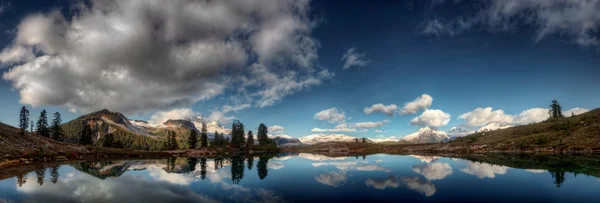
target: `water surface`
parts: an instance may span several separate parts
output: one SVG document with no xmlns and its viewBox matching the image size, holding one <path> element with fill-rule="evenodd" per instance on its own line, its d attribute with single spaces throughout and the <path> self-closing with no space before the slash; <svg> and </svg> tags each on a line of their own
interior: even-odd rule
<svg viewBox="0 0 600 203">
<path fill-rule="evenodd" d="M 177 158 L 150 160 L 121 160 L 73 163 L 22 173 L 0 181 L 0 202 L 316 202 L 343 202 L 456 201 L 511 201 L 566 202 L 570 201 L 593 202 L 600 200 L 600 178 L 596 177 L 598 171 L 562 160 L 557 166 L 556 159 L 535 159 L 537 163 L 510 158 L 498 161 L 512 166 L 483 162 L 477 162 L 461 159 L 432 156 L 385 155 L 381 154 L 356 157 L 333 157 L 301 153 L 297 154 L 280 154 L 276 156 L 259 156 L 209 159 L 199 158 Z M 529 168 L 514 168 L 522 164 Z M 538 160 L 548 160 L 544 164 Z"/>
</svg>

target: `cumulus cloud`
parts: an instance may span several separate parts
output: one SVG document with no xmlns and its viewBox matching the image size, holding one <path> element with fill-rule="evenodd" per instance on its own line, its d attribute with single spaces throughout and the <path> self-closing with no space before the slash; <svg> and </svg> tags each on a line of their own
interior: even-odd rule
<svg viewBox="0 0 600 203">
<path fill-rule="evenodd" d="M 535 123 L 543 121 L 549 118 L 548 109 L 540 108 L 531 108 L 533 109 L 529 109 L 525 110 L 518 115 L 514 116 L 514 124 L 521 125 L 532 123 Z"/>
<path fill-rule="evenodd" d="M 389 116 L 393 116 L 397 110 L 397 106 L 395 104 L 387 105 L 388 106 L 381 104 L 383 103 L 378 103 L 380 104 L 375 104 L 370 107 L 365 107 L 363 111 L 366 114 L 370 114 L 380 112 L 378 113 L 383 113 Z"/>
<path fill-rule="evenodd" d="M 353 124 L 353 126 L 356 126 L 358 128 L 377 128 L 382 126 L 392 121 L 388 120 L 382 120 L 384 121 L 370 122 L 358 122 Z"/>
<path fill-rule="evenodd" d="M 210 121 L 214 121 L 222 125 L 225 125 L 233 123 L 231 122 L 236 118 L 233 116 L 226 116 L 223 112 L 217 111 L 215 111 L 211 113 L 208 118 Z"/>
<path fill-rule="evenodd" d="M 381 180 L 371 179 L 367 179 L 365 182 L 366 186 L 370 186 L 376 189 L 383 190 L 389 187 L 392 188 L 398 188 L 400 185 L 400 181 L 394 176 L 390 176 L 389 178 Z"/>
<path fill-rule="evenodd" d="M 411 120 L 411 124 L 415 125 L 426 126 L 438 127 L 447 125 L 451 119 L 451 115 L 442 111 L 442 110 L 433 109 L 429 109 L 425 111 L 420 115 L 421 116 L 416 117 Z"/>
<path fill-rule="evenodd" d="M 278 170 L 284 168 L 285 166 L 283 162 L 275 161 L 271 161 L 270 163 L 269 161 L 267 165 L 269 169 Z"/>
<path fill-rule="evenodd" d="M 340 171 L 338 172 L 332 172 L 325 174 L 321 174 L 315 178 L 316 181 L 325 185 L 327 185 L 333 187 L 337 187 L 345 183 L 347 179 L 347 176 L 345 172 Z"/>
<path fill-rule="evenodd" d="M 283 126 L 275 125 L 270 127 L 269 126 L 268 131 L 271 133 L 276 134 L 283 133 L 285 128 Z"/>
<path fill-rule="evenodd" d="M 481 179 L 488 178 L 495 178 L 496 173 L 497 174 L 502 175 L 506 174 L 506 173 L 509 168 L 505 166 L 492 165 L 487 163 L 481 163 L 469 162 L 467 168 L 465 168 L 461 169 L 461 171 L 468 174 L 473 175 Z"/>
<path fill-rule="evenodd" d="M 434 163 L 417 165 L 412 167 L 413 171 L 424 176 L 426 179 L 431 180 L 441 180 L 448 176 L 452 174 L 453 171 L 451 166 L 447 163 L 441 163 L 437 162 L 439 163 Z"/>
<path fill-rule="evenodd" d="M 404 177 L 406 178 L 402 178 L 402 182 L 410 189 L 412 189 L 428 197 L 429 197 L 436 193 L 437 189 L 436 191 L 435 185 L 432 182 L 428 181 L 421 180 L 417 177 Z"/>
<path fill-rule="evenodd" d="M 348 69 L 352 67 L 363 67 L 367 65 L 371 61 L 366 59 L 366 54 L 357 52 L 355 48 L 349 48 L 344 54 L 341 59 L 344 62 L 343 69 Z"/>
<path fill-rule="evenodd" d="M 312 128 L 311 131 L 314 132 L 357 132 L 357 129 L 353 128 L 340 128 L 328 129 L 316 128 Z"/>
<path fill-rule="evenodd" d="M 414 101 L 406 103 L 402 109 L 400 111 L 401 114 L 413 114 L 417 113 L 420 109 L 428 109 L 432 104 L 433 99 L 430 95 L 426 94 L 423 94 L 414 100 Z"/>
<path fill-rule="evenodd" d="M 539 169 L 526 169 L 525 171 L 533 173 L 543 173 L 547 172 L 547 170 Z"/>
<path fill-rule="evenodd" d="M 236 111 L 238 111 L 246 109 L 251 107 L 251 105 L 249 104 L 242 104 L 240 105 L 231 106 L 229 105 L 224 105 L 222 109 L 222 112 L 225 113 Z"/>
<path fill-rule="evenodd" d="M 345 112 L 334 107 L 334 108 L 327 109 L 319 112 L 314 115 L 314 118 L 318 120 L 327 121 L 331 123 L 342 122 L 346 120 Z"/>
<path fill-rule="evenodd" d="M 165 1 L 155 0 L 139 1 L 93 0 L 88 3 L 74 3 L 75 12 L 68 14 L 58 11 L 27 16 L 20 23 L 16 30 L 16 35 L 11 44 L 0 53 L 0 62 L 13 67 L 2 76 L 20 93 L 21 103 L 35 106 L 46 105 L 62 106 L 68 109 L 80 109 L 85 112 L 106 108 L 125 113 L 138 113 L 184 107 L 200 101 L 208 100 L 227 92 L 249 95 L 252 105 L 263 107 L 279 103 L 285 96 L 319 85 L 334 74 L 314 65 L 318 57 L 319 42 L 311 36 L 315 24 L 309 15 L 310 1 L 253 0 L 241 2 L 235 1 L 189 1 L 181 0 Z M 225 108 L 223 113 L 236 108 Z"/>
<path fill-rule="evenodd" d="M 492 1 L 485 1 L 475 4 L 478 9 L 477 13 L 460 16 L 443 23 L 436 19 L 431 20 L 421 27 L 423 33 L 437 36 L 458 34 L 464 30 L 476 27 L 480 27 L 488 30 L 492 32 L 511 32 L 520 27 L 527 27 L 533 29 L 534 37 L 536 42 L 553 35 L 558 36 L 563 36 L 569 39 L 574 43 L 584 46 L 596 46 L 600 44 L 597 38 L 597 34 L 600 27 L 600 16 L 597 11 L 600 9 L 600 1 L 594 0 L 583 1 L 577 0 L 555 0 L 551 1 L 541 0 L 527 0 L 513 1 L 496 0 Z"/>
<path fill-rule="evenodd" d="M 41 186 L 34 181 L 28 181 L 21 187 L 17 187 L 17 191 L 27 194 L 26 201 L 37 202 L 112 202 L 116 201 L 131 202 L 219 202 L 205 195 L 194 192 L 188 186 L 161 181 L 151 181 L 126 175 L 116 178 L 108 178 L 103 180 L 83 173 L 70 173 L 61 178 L 56 184 L 45 184 Z M 35 177 L 31 176 L 27 179 L 35 179 Z"/>
<path fill-rule="evenodd" d="M 470 112 L 462 114 L 457 118 L 465 120 L 467 125 L 474 126 L 480 126 L 485 125 L 491 123 L 512 123 L 513 121 L 512 116 L 505 114 L 503 110 L 499 109 L 500 110 L 493 110 L 491 106 L 486 108 L 477 108 Z"/>
<path fill-rule="evenodd" d="M 569 117 L 573 115 L 579 115 L 585 113 L 589 111 L 589 109 L 582 108 L 576 107 L 577 108 L 573 108 L 563 112 L 563 114 L 565 117 Z"/>
<path fill-rule="evenodd" d="M 180 109 L 175 109 L 168 111 L 160 111 L 153 114 L 149 122 L 155 124 L 161 124 L 165 122 L 170 119 L 190 119 L 196 116 L 197 115 L 192 109 L 186 108 L 182 108 Z"/>
</svg>

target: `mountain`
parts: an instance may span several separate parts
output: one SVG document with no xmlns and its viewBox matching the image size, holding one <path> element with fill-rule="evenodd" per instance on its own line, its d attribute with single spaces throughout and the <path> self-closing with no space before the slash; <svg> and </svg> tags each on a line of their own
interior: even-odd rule
<svg viewBox="0 0 600 203">
<path fill-rule="evenodd" d="M 449 139 L 449 137 L 446 132 L 439 130 L 427 127 L 423 127 L 425 128 L 422 128 L 416 132 L 408 135 L 404 137 L 400 140 L 400 142 L 405 143 L 415 144 L 430 143 L 439 143 L 443 141 L 445 141 Z"/>
<path fill-rule="evenodd" d="M 161 150 L 164 146 L 162 140 L 155 135 L 151 133 L 144 128 L 141 128 L 133 124 L 122 114 L 118 112 L 112 112 L 106 109 L 84 115 L 63 124 L 62 127 L 64 131 L 64 141 L 77 144 L 85 126 L 88 126 L 92 130 L 94 145 L 101 146 L 104 139 L 107 134 L 113 134 L 113 139 L 115 144 L 127 149 L 150 150 Z"/>
<path fill-rule="evenodd" d="M 268 134 L 268 137 L 274 140 L 277 146 L 281 148 L 289 148 L 303 146 L 308 145 L 301 142 L 298 138 L 292 137 L 286 134 L 275 134 L 277 135 Z"/>
<path fill-rule="evenodd" d="M 307 136 L 299 138 L 300 141 L 304 144 L 316 144 L 320 143 L 337 142 L 356 142 L 356 139 L 359 139 L 359 142 L 362 141 L 361 138 L 354 137 L 343 134 L 326 134 L 321 133 L 317 134 L 314 134 Z M 367 139 L 368 144 L 369 143 L 373 143 L 373 141 L 369 139 Z"/>
</svg>

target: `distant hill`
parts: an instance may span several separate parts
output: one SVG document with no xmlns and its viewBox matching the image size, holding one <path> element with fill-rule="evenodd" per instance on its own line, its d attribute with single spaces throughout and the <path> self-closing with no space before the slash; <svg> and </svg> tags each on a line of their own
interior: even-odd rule
<svg viewBox="0 0 600 203">
<path fill-rule="evenodd" d="M 484 144 L 488 147 L 503 149 L 517 149 L 540 148 L 554 149 L 559 148 L 586 147 L 600 146 L 600 109 L 595 109 L 588 112 L 575 116 L 546 121 L 538 123 L 511 127 L 503 129 L 480 132 L 479 133 L 457 138 L 449 143 L 451 145 L 461 145 Z"/>
</svg>

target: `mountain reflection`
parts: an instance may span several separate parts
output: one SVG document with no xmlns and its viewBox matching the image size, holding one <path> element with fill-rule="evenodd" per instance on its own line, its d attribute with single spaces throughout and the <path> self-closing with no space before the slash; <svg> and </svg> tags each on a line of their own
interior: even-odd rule
<svg viewBox="0 0 600 203">
<path fill-rule="evenodd" d="M 524 161 L 534 159 L 530 157 L 503 159 L 499 162 L 487 156 L 485 160 L 478 158 L 473 160 L 426 156 L 373 155 L 363 159 L 352 156 L 334 156 L 300 153 L 286 153 L 275 155 L 270 155 L 205 158 L 176 158 L 141 160 L 118 160 L 82 162 L 59 166 L 44 166 L 27 173 L 20 172 L 13 178 L 0 181 L 0 190 L 9 191 L 1 183 L 8 181 L 13 181 L 14 192 L 20 194 L 3 197 L 0 192 L 0 199 L 5 199 L 10 202 L 227 202 L 282 202 L 287 200 L 300 202 L 326 198 L 337 201 L 369 201 L 369 194 L 375 192 L 383 194 L 372 200 L 393 201 L 385 198 L 400 195 L 408 200 L 414 199 L 447 198 L 449 192 L 456 191 L 452 186 L 460 183 L 464 190 L 484 192 L 482 188 L 501 187 L 508 197 L 514 193 L 516 197 L 523 194 L 511 188 L 526 187 L 542 190 L 547 188 L 534 187 L 539 183 L 533 180 L 542 178 L 545 183 L 561 189 L 548 194 L 580 188 L 586 179 L 574 181 L 580 171 L 587 175 L 595 176 L 590 184 L 600 185 L 597 179 L 599 172 L 592 161 L 579 162 L 568 159 L 554 159 L 550 162 L 538 162 L 534 166 Z M 343 196 L 329 196 L 330 192 L 346 194 Z M 556 160 L 569 161 L 568 165 Z M 587 169 L 578 168 L 586 163 Z M 503 180 L 497 180 L 500 174 Z M 506 182 L 513 179 L 520 181 Z"/>
</svg>

